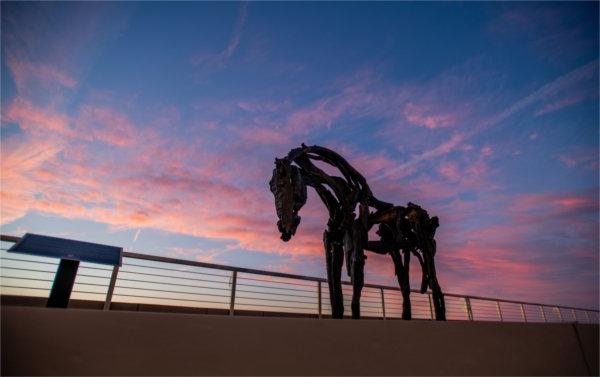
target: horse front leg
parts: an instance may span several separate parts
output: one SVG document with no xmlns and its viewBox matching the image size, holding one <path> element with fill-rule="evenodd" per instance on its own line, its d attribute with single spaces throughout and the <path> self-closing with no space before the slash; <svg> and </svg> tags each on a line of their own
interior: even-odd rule
<svg viewBox="0 0 600 377">
<path fill-rule="evenodd" d="M 395 249 L 391 251 L 392 260 L 394 261 L 396 275 L 399 283 L 403 299 L 403 305 L 402 320 L 411 320 L 411 313 L 410 290 L 408 276 L 408 271 L 407 266 L 403 265 L 399 250 Z"/>
<path fill-rule="evenodd" d="M 360 301 L 362 289 L 364 285 L 364 268 L 366 256 L 364 254 L 364 246 L 366 243 L 366 231 L 361 222 L 358 220 L 354 222 L 352 230 L 352 248 L 351 279 L 353 287 L 353 293 L 351 305 L 353 319 L 360 319 Z"/>
<path fill-rule="evenodd" d="M 332 264 L 332 256 L 333 250 L 330 237 L 330 233 L 325 229 L 323 236 L 323 240 L 325 253 L 326 265 L 327 280 L 329 293 L 330 302 L 332 310 L 332 316 L 333 318 L 334 306 L 335 308 L 333 289 Z"/>
<path fill-rule="evenodd" d="M 341 273 L 344 260 L 344 252 L 341 240 L 333 241 L 332 248 L 331 279 L 332 283 L 331 299 L 332 313 L 332 318 L 342 319 L 344 314 L 344 308 L 341 278 Z"/>
</svg>

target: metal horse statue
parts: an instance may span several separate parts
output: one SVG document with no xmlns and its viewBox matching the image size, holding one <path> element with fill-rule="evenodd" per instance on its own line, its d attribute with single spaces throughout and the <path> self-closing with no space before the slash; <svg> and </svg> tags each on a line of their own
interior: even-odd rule
<svg viewBox="0 0 600 377">
<path fill-rule="evenodd" d="M 409 268 L 411 253 L 418 259 L 422 268 L 422 280 L 420 292 L 424 293 L 431 288 L 436 320 L 445 320 L 445 310 L 444 297 L 437 280 L 434 259 L 436 251 L 435 232 L 439 224 L 437 217 L 430 217 L 426 211 L 417 205 L 410 203 L 403 207 L 380 201 L 373 195 L 364 177 L 336 152 L 320 146 L 307 146 L 303 145 L 292 150 L 282 159 L 275 158 L 275 168 L 269 184 L 275 199 L 276 212 L 279 219 L 277 225 L 283 241 L 289 241 L 296 231 L 301 219 L 298 213 L 307 200 L 307 186 L 313 187 L 329 211 L 329 219 L 323 236 L 328 282 L 333 318 L 343 318 L 344 310 L 341 280 L 341 271 L 345 257 L 347 272 L 351 279 L 353 290 L 351 306 L 352 318 L 360 319 L 360 297 L 364 282 L 365 250 L 381 254 L 391 254 L 403 298 L 403 319 L 411 319 Z M 338 169 L 344 178 L 328 175 L 312 162 L 321 161 Z M 368 241 L 368 232 L 377 223 L 379 240 Z"/>
</svg>

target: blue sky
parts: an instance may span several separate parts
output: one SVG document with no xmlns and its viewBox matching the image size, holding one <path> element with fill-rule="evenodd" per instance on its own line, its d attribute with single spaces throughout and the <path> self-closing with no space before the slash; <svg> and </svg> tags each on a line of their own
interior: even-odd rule
<svg viewBox="0 0 600 377">
<path fill-rule="evenodd" d="M 173 3 L 2 3 L 2 233 L 21 235 L 27 231 L 119 245 L 141 252 L 324 277 L 321 237 L 327 212 L 312 192 L 296 237 L 286 245 L 279 240 L 272 197 L 267 186 L 274 158 L 303 142 L 335 148 L 362 172 L 379 198 L 400 205 L 412 200 L 440 218 L 438 266 L 442 288 L 450 292 L 598 308 L 598 4 L 593 2 L 466 3 L 361 3 L 187 2 Z M 393 268 L 387 257 L 371 256 L 367 264 L 367 282 L 394 284 Z"/>
</svg>

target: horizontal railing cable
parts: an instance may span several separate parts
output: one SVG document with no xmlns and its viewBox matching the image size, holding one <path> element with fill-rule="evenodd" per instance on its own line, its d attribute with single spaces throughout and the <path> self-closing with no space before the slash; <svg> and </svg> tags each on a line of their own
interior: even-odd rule
<svg viewBox="0 0 600 377">
<path fill-rule="evenodd" d="M 190 302 L 207 303 L 222 304 L 226 304 L 226 302 L 215 301 L 201 300 L 195 300 L 178 298 L 174 298 L 155 296 L 144 296 L 140 295 L 124 294 L 119 294 L 115 293 L 114 296 L 128 297 L 139 298 L 155 299 L 162 300 L 179 301 Z M 224 297 L 229 297 L 227 296 L 221 296 Z"/>
<path fill-rule="evenodd" d="M 171 286 L 177 286 L 195 288 L 209 289 L 218 290 L 225 290 L 229 291 L 229 289 L 227 288 L 210 287 L 206 286 L 190 285 L 174 283 L 148 281 L 135 279 L 119 278 L 119 281 L 140 282 L 144 283 L 155 284 Z"/>
<path fill-rule="evenodd" d="M 276 289 L 288 291 L 307 292 L 313 292 L 314 290 L 301 289 L 284 287 L 275 287 L 262 285 L 250 284 L 241 283 L 237 283 L 238 286 L 255 287 L 259 287 L 267 289 Z M 242 278 L 241 278 L 238 280 L 246 280 Z"/>
<path fill-rule="evenodd" d="M 132 274 L 159 277 L 177 279 L 184 280 L 199 281 L 203 282 L 220 283 L 225 283 L 227 282 L 221 281 L 210 280 L 204 279 L 194 278 L 180 277 L 164 275 L 145 273 L 141 272 L 127 271 L 120 271 L 120 273 L 127 274 Z"/>
<path fill-rule="evenodd" d="M 201 293 L 187 292 L 167 290 L 150 288 L 144 288 L 128 286 L 117 285 L 115 288 L 124 289 L 130 289 L 147 291 L 151 292 L 155 292 L 172 293 L 186 295 L 208 296 L 215 297 L 229 297 L 229 295 L 220 295 L 208 293 Z"/>
<path fill-rule="evenodd" d="M 206 272 L 193 271 L 162 267 L 143 265 L 128 263 L 123 264 L 127 267 L 137 267 L 155 269 L 171 271 L 183 273 L 214 276 L 221 277 L 229 277 L 229 275 L 217 274 Z"/>
</svg>

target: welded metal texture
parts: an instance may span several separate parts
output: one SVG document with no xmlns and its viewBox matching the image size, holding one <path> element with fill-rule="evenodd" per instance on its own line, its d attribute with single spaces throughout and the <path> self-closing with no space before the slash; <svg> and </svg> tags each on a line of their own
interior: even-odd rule
<svg viewBox="0 0 600 377">
<path fill-rule="evenodd" d="M 421 293 L 425 293 L 430 287 L 436 319 L 446 320 L 444 296 L 437 280 L 434 259 L 436 251 L 435 233 L 439 223 L 438 217 L 432 217 L 418 205 L 409 202 L 406 206 L 397 206 L 381 201 L 374 196 L 365 178 L 341 156 L 332 150 L 318 146 L 303 145 L 299 148 L 292 149 L 284 158 L 276 158 L 272 177 L 268 185 L 275 198 L 275 206 L 278 219 L 277 226 L 283 241 L 287 242 L 293 237 L 301 221 L 299 212 L 307 200 L 306 189 L 308 185 L 316 191 L 328 210 L 329 218 L 324 234 L 324 246 L 328 285 L 333 318 L 342 318 L 344 314 L 343 296 L 341 286 L 341 272 L 344 259 L 346 260 L 346 270 L 353 286 L 351 310 L 353 318 L 360 319 L 360 298 L 364 283 L 365 250 L 380 254 L 389 254 L 393 262 L 403 298 L 403 319 L 411 319 L 409 269 L 411 254 L 418 258 L 422 271 Z M 342 176 L 330 175 L 316 165 L 316 160 L 338 170 Z M 368 240 L 368 231 L 377 224 L 379 240 Z"/>
</svg>

